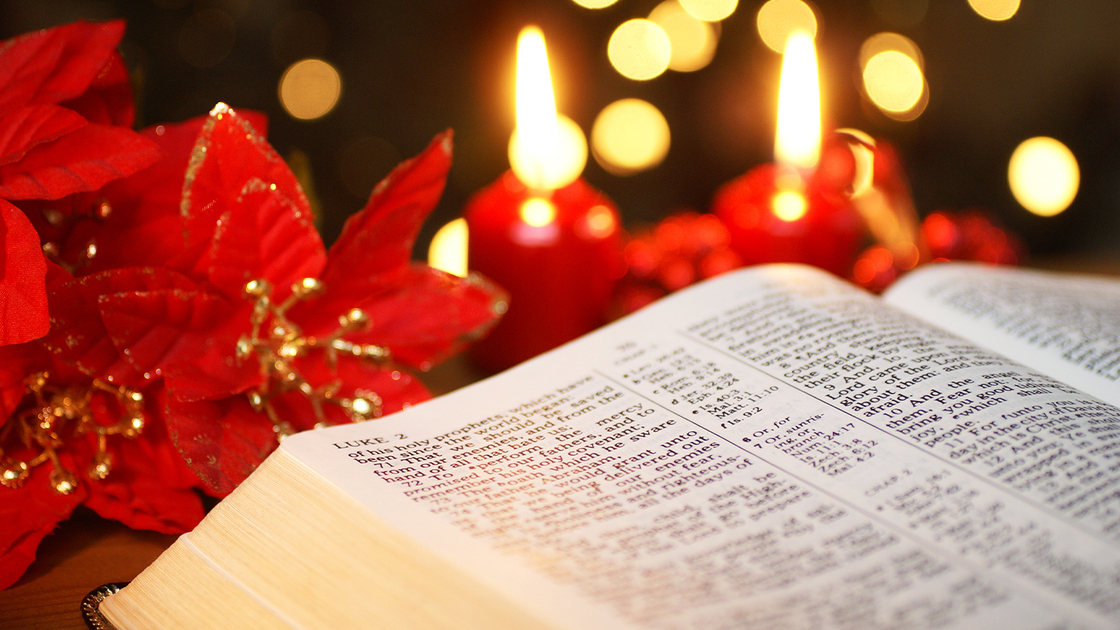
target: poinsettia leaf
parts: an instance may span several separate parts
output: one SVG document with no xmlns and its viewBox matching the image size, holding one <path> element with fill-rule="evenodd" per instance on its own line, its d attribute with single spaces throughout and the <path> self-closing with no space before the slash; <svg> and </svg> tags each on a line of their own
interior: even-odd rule
<svg viewBox="0 0 1120 630">
<path fill-rule="evenodd" d="M 54 530 L 57 524 L 69 517 L 73 510 L 87 497 L 87 490 L 81 483 L 74 492 L 64 495 L 56 492 L 52 489 L 49 478 L 53 469 L 51 464 L 47 463 L 33 468 L 29 477 L 20 488 L 0 488 L 5 499 L 0 502 L 0 590 L 15 584 L 35 559 L 37 549 L 43 538 Z M 72 471 L 73 459 L 64 451 L 59 458 Z"/>
<path fill-rule="evenodd" d="M 262 180 L 253 178 L 246 183 L 245 188 L 229 206 L 229 211 L 223 216 L 215 233 L 210 258 L 212 262 L 209 277 L 211 283 L 231 299 L 239 299 L 249 281 L 261 279 L 268 281 L 274 288 L 272 298 L 278 302 L 283 301 L 290 293 L 292 284 L 304 278 L 317 278 L 326 262 L 326 254 L 318 233 L 308 213 L 294 201 L 286 197 Z"/>
<path fill-rule="evenodd" d="M 276 447 L 276 437 L 272 425 L 263 414 L 253 411 L 246 398 L 239 396 L 216 401 L 183 402 L 170 397 L 167 401 L 167 426 L 171 438 L 189 467 L 203 483 L 206 490 L 216 496 L 225 497 L 249 475 Z"/>
<path fill-rule="evenodd" d="M 63 102 L 64 106 L 77 112 L 92 122 L 102 124 L 131 128 L 135 121 L 135 107 L 131 81 L 127 69 L 119 52 L 113 51 L 86 91 L 76 98 Z"/>
<path fill-rule="evenodd" d="M 255 360 L 238 361 L 235 356 L 237 339 L 249 330 L 250 304 L 232 304 L 219 295 L 172 289 L 143 292 L 137 291 L 100 296 L 99 303 L 101 317 L 116 347 L 141 373 L 162 375 L 171 395 L 182 400 L 217 398 L 244 391 L 262 381 L 259 367 Z"/>
<path fill-rule="evenodd" d="M 99 299 L 103 296 L 141 291 L 154 291 L 174 289 L 193 290 L 198 287 L 183 275 L 162 268 L 126 268 L 103 272 L 77 278 L 51 289 L 48 294 L 54 326 L 41 343 L 59 359 L 76 367 L 89 376 L 106 379 L 116 384 L 134 387 L 142 385 L 153 379 L 154 375 L 137 370 L 133 361 L 125 357 L 114 344 L 101 319 Z"/>
<path fill-rule="evenodd" d="M 0 116 L 0 165 L 10 164 L 23 158 L 29 150 L 40 144 L 52 141 L 87 124 L 87 120 L 74 111 L 54 105 L 44 104 L 23 107 Z"/>
<path fill-rule="evenodd" d="M 166 401 L 153 392 L 146 391 L 145 423 L 141 435 L 136 439 L 117 438 L 109 443 L 113 462 L 111 472 L 104 480 L 89 480 L 89 495 L 85 504 L 104 518 L 117 520 L 134 529 L 143 529 L 169 533 L 180 533 L 190 530 L 203 518 L 204 512 L 200 498 L 192 489 L 201 484 L 197 477 L 187 470 L 180 454 L 167 432 L 162 411 L 158 409 Z"/>
<path fill-rule="evenodd" d="M 395 361 L 425 369 L 461 350 L 464 345 L 484 335 L 499 318 L 508 299 L 503 291 L 478 274 L 463 278 L 416 263 L 395 274 L 382 276 L 380 286 L 358 281 L 359 288 L 343 296 L 330 291 L 321 298 L 297 305 L 290 313 L 308 335 L 325 335 L 337 328 L 337 318 L 352 307 L 366 311 L 370 321 L 368 329 L 345 336 L 347 340 L 387 347 Z"/>
<path fill-rule="evenodd" d="M 130 175 L 150 165 L 162 157 L 162 151 L 151 141 L 129 129 L 90 123 L 51 142 L 35 146 L 18 162 L 0 166 L 0 197 L 10 199 L 56 199 L 78 192 L 97 190 L 107 182 Z"/>
<path fill-rule="evenodd" d="M 224 104 L 218 104 L 204 123 L 190 156 L 183 187 L 180 211 L 185 221 L 186 248 L 188 255 L 195 257 L 193 277 L 206 278 L 213 265 L 211 245 L 220 218 L 228 214 L 251 180 L 259 180 L 293 202 L 302 214 L 311 216 L 310 206 L 298 182 L 284 161 L 256 131 L 246 118 Z"/>
<path fill-rule="evenodd" d="M 22 211 L 5 201 L 0 200 L 0 345 L 20 343 L 32 340 L 45 335 L 50 325 L 45 284 L 46 262 L 40 247 L 38 235 Z"/>
<path fill-rule="evenodd" d="M 99 75 L 123 36 L 125 25 L 123 19 L 99 23 L 79 22 L 23 35 L 0 44 L 0 112 L 29 103 L 57 103 L 76 98 L 82 94 Z"/>
<path fill-rule="evenodd" d="M 422 154 L 402 163 L 376 186 L 365 207 L 346 221 L 338 239 L 330 249 L 327 268 L 322 277 L 329 291 L 358 280 L 376 284 L 379 275 L 408 264 L 417 235 L 425 219 L 436 206 L 443 191 L 451 163 L 451 131 L 438 134 Z"/>
</svg>

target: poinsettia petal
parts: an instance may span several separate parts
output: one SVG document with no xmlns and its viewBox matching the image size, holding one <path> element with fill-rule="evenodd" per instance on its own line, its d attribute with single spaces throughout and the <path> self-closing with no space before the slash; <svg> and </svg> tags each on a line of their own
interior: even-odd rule
<svg viewBox="0 0 1120 630">
<path fill-rule="evenodd" d="M 29 343 L 0 346 L 0 418 L 8 418 L 19 405 L 26 393 L 25 379 L 31 374 L 48 369 L 51 359 L 41 345 L 35 342 Z"/>
<path fill-rule="evenodd" d="M 99 75 L 123 36 L 125 25 L 123 19 L 99 23 L 79 22 L 23 35 L 0 44 L 0 111 L 7 111 L 13 107 L 30 103 L 59 103 L 80 96 Z"/>
<path fill-rule="evenodd" d="M 211 244 L 220 218 L 230 213 L 251 180 L 259 180 L 293 203 L 302 215 L 311 216 L 310 206 L 297 180 L 283 160 L 253 128 L 248 120 L 224 104 L 218 104 L 204 124 L 192 151 L 184 182 L 180 210 L 185 220 L 186 248 L 190 255 L 197 257 L 191 277 L 207 277 L 215 262 L 212 258 Z M 317 233 L 306 232 L 300 236 L 306 242 L 292 245 L 302 248 L 323 248 Z"/>
<path fill-rule="evenodd" d="M 334 400 L 349 399 L 360 397 L 379 401 L 381 416 L 393 413 L 431 398 L 431 394 L 421 381 L 410 373 L 393 366 L 380 365 L 348 356 L 341 356 L 333 369 L 319 356 L 312 356 L 299 364 L 299 373 L 314 389 L 331 385 L 338 388 L 334 394 Z M 279 418 L 287 422 L 298 431 L 312 429 L 320 420 L 307 397 L 298 391 L 277 396 L 271 399 L 271 403 Z M 325 402 L 321 406 L 327 424 L 343 424 L 354 421 L 340 405 Z"/>
<path fill-rule="evenodd" d="M 259 465 L 276 446 L 276 437 L 272 425 L 263 414 L 253 411 L 245 397 L 238 396 L 216 401 L 184 402 L 170 397 L 167 402 L 167 425 L 170 436 L 190 468 L 203 483 L 207 491 L 219 497 L 227 495 Z"/>
<path fill-rule="evenodd" d="M 0 118 L 0 166 L 20 160 L 33 147 L 43 143 L 52 141 L 87 124 L 87 120 L 74 111 L 54 105 L 45 104 L 28 106 L 9 112 Z"/>
<path fill-rule="evenodd" d="M 113 342 L 101 319 L 99 300 L 101 296 L 143 291 L 154 291 L 174 289 L 193 290 L 197 288 L 188 278 L 172 271 L 159 268 L 125 268 L 81 277 L 52 288 L 48 293 L 54 325 L 41 343 L 59 359 L 76 367 L 89 376 L 105 379 L 115 384 L 136 387 L 150 381 L 154 376 L 136 369 L 134 362 L 123 356 Z"/>
<path fill-rule="evenodd" d="M 158 125 L 144 129 L 139 133 L 157 144 L 167 156 L 151 166 L 128 177 L 108 183 L 99 193 L 110 209 L 109 216 L 96 221 L 94 230 L 80 239 L 73 235 L 62 247 L 62 257 L 73 256 L 84 249 L 90 239 L 97 243 L 97 254 L 85 268 L 86 273 L 131 266 L 159 266 L 186 272 L 190 272 L 197 257 L 192 258 L 186 254 L 180 207 L 184 177 L 192 148 L 207 116 L 199 116 L 181 123 Z M 267 128 L 267 116 L 258 112 L 239 112 L 257 128 Z"/>
<path fill-rule="evenodd" d="M 45 334 L 49 327 L 48 308 L 45 284 L 46 262 L 40 247 L 38 235 L 22 211 L 0 199 L 0 345 L 20 343 L 35 339 Z"/>
<path fill-rule="evenodd" d="M 396 361 L 424 369 L 452 355 L 468 343 L 484 335 L 498 319 L 507 297 L 503 291 L 478 274 L 462 278 L 419 264 L 414 264 L 397 274 L 383 276 L 381 285 L 363 287 L 363 291 L 341 296 L 330 291 L 321 298 L 297 305 L 289 313 L 308 335 L 325 335 L 337 328 L 337 317 L 352 308 L 362 309 L 370 317 L 369 329 L 347 335 L 346 339 L 361 343 L 370 343 L 387 347 Z"/>
<path fill-rule="evenodd" d="M 116 347 L 138 371 L 163 376 L 171 395 L 182 400 L 217 398 L 244 391 L 262 380 L 256 361 L 238 361 L 235 356 L 237 339 L 249 331 L 251 304 L 232 304 L 220 296 L 196 291 L 162 290 L 104 295 L 99 298 L 101 317 Z"/>
<path fill-rule="evenodd" d="M 38 145 L 31 150 L 18 162 L 0 166 L 0 197 L 10 199 L 57 199 L 73 193 L 96 190 L 106 183 L 132 174 L 155 162 L 163 155 L 154 143 L 129 129 L 90 123 L 51 142 Z"/>
<path fill-rule="evenodd" d="M 327 268 L 322 277 L 329 291 L 345 289 L 345 293 L 361 293 L 364 289 L 363 284 L 375 285 L 379 283 L 378 276 L 407 264 L 411 258 L 412 249 L 422 223 L 439 202 L 451 164 L 451 131 L 446 131 L 436 137 L 421 154 L 401 164 L 376 186 L 365 207 L 347 220 L 338 239 L 330 249 Z"/>
<path fill-rule="evenodd" d="M 304 278 L 318 276 L 324 266 L 326 256 L 320 237 L 308 214 L 294 201 L 286 197 L 262 180 L 254 178 L 246 183 L 245 188 L 230 205 L 230 210 L 222 219 L 215 233 L 210 258 L 212 262 L 209 277 L 211 284 L 232 299 L 240 298 L 248 281 L 262 279 L 268 281 L 275 288 L 271 298 L 279 302 L 289 296 L 291 285 Z"/>
<path fill-rule="evenodd" d="M 120 54 L 114 50 L 86 91 L 76 98 L 63 102 L 64 106 L 77 112 L 92 122 L 102 124 L 131 128 L 135 121 L 135 107 L 131 82 L 128 71 Z"/>
<path fill-rule="evenodd" d="M 87 491 L 81 483 L 73 493 L 65 495 L 59 494 L 52 489 L 49 479 L 53 467 L 48 463 L 33 468 L 31 474 L 20 488 L 0 488 L 4 494 L 0 506 L 0 590 L 12 585 L 19 579 L 34 560 L 39 543 L 85 499 Z M 65 452 L 59 455 L 68 467 L 73 465 L 72 460 Z"/>
<path fill-rule="evenodd" d="M 138 439 L 117 439 L 111 442 L 111 452 L 114 462 L 110 474 L 103 480 L 89 480 L 89 496 L 84 504 L 105 518 L 117 520 L 134 529 L 145 529 L 168 533 L 182 533 L 194 527 L 205 516 L 200 497 L 191 489 L 201 482 L 186 469 L 181 456 L 168 434 L 162 413 L 153 413 L 158 406 L 154 401 L 148 404 L 143 431 Z M 152 392 L 144 392 L 150 401 L 156 398 Z"/>
</svg>

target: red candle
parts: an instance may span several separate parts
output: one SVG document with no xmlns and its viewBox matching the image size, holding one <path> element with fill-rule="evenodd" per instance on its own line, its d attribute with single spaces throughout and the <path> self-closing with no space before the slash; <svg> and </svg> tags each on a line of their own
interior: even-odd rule
<svg viewBox="0 0 1120 630">
<path fill-rule="evenodd" d="M 494 280 L 511 294 L 507 313 L 486 338 L 473 345 L 469 354 L 478 366 L 489 371 L 502 370 L 584 334 L 604 323 L 614 283 L 622 272 L 621 240 L 618 213 L 613 203 L 578 177 L 586 160 L 586 144 L 579 127 L 556 114 L 543 37 L 538 28 L 525 28 L 518 40 L 517 125 L 510 143 L 511 170 L 472 197 L 464 211 L 468 229 L 468 266 Z"/>
<path fill-rule="evenodd" d="M 804 33 L 791 36 L 783 60 L 775 154 L 778 163 L 762 165 L 723 186 L 714 197 L 712 209 L 727 225 L 731 247 L 746 264 L 774 262 L 797 262 L 811 264 L 843 276 L 848 275 L 860 247 L 863 233 L 862 223 L 845 190 L 832 184 L 837 180 L 829 162 L 820 165 L 821 125 L 819 91 L 815 55 L 811 37 Z"/>
<path fill-rule="evenodd" d="M 500 179 L 477 193 L 469 202 L 465 212 L 468 228 L 468 265 L 505 288 L 511 296 L 508 311 L 488 336 L 473 345 L 469 354 L 476 364 L 489 372 L 504 369 L 589 332 L 603 323 L 613 287 L 621 271 L 621 242 L 618 213 L 612 202 L 581 179 L 552 192 L 548 198 L 535 195 L 511 172 L 506 172 Z"/>
<path fill-rule="evenodd" d="M 723 186 L 715 196 L 712 209 L 725 223 L 729 233 L 731 247 L 746 265 L 773 262 L 799 262 L 817 266 L 840 276 L 848 276 L 863 239 L 862 219 L 841 190 L 830 187 L 815 177 L 798 186 L 782 187 L 782 165 L 763 164 Z"/>
</svg>

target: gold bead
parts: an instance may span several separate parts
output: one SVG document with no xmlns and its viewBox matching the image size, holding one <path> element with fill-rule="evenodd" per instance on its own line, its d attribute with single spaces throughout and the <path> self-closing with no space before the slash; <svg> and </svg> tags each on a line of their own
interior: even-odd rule
<svg viewBox="0 0 1120 630">
<path fill-rule="evenodd" d="M 97 480 L 103 480 L 110 474 L 112 467 L 112 458 L 110 454 L 106 452 L 99 452 L 95 454 L 92 464 L 89 469 L 88 474 L 89 478 Z"/>
<path fill-rule="evenodd" d="M 47 223 L 54 227 L 62 227 L 66 220 L 66 215 L 62 212 L 56 209 L 51 208 L 42 211 L 42 214 Z"/>
<path fill-rule="evenodd" d="M 362 310 L 354 307 L 339 319 L 341 325 L 345 327 L 356 326 L 363 326 L 369 322 L 369 315 Z"/>
<path fill-rule="evenodd" d="M 140 435 L 145 425 L 145 418 L 140 414 L 135 414 L 127 418 L 126 418 L 120 435 L 130 439 L 134 439 Z"/>
<path fill-rule="evenodd" d="M 259 392 L 253 391 L 246 394 L 253 410 L 259 412 L 264 408 L 265 401 Z"/>
<path fill-rule="evenodd" d="M 55 492 L 64 495 L 68 495 L 75 491 L 78 487 L 78 482 L 76 477 L 71 473 L 64 469 L 55 469 L 50 476 L 50 483 Z"/>
<path fill-rule="evenodd" d="M 344 405 L 351 419 L 358 422 L 366 421 L 379 416 L 380 412 L 379 404 L 377 401 L 362 397 L 356 397 Z"/>
<path fill-rule="evenodd" d="M 378 360 L 383 360 L 388 358 L 390 354 L 389 350 L 383 347 L 371 344 L 362 346 L 362 357 L 369 359 Z"/>
<path fill-rule="evenodd" d="M 244 294 L 249 297 L 259 298 L 268 295 L 272 292 L 272 288 L 269 282 L 263 279 L 254 279 L 245 284 Z"/>
<path fill-rule="evenodd" d="M 236 345 L 236 357 L 240 360 L 246 359 L 253 353 L 253 344 L 250 338 L 246 336 L 242 336 L 238 341 Z"/>
<path fill-rule="evenodd" d="M 323 283 L 317 279 L 313 278 L 305 278 L 292 285 L 293 294 L 300 299 L 304 299 L 321 294 L 323 290 Z"/>
<path fill-rule="evenodd" d="M 30 468 L 26 461 L 9 461 L 4 463 L 2 468 L 0 468 L 0 483 L 9 488 L 19 488 L 30 475 Z"/>
</svg>

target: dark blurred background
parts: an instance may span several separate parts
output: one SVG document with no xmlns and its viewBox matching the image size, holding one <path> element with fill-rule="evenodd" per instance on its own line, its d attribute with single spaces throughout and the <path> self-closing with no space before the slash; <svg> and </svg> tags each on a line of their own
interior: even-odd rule
<svg viewBox="0 0 1120 630">
<path fill-rule="evenodd" d="M 704 211 L 718 185 L 771 158 L 780 57 L 761 42 L 754 23 L 761 0 L 742 0 L 736 12 L 722 22 L 718 51 L 710 65 L 694 73 L 668 73 L 647 83 L 627 80 L 615 72 L 606 58 L 607 39 L 621 21 L 646 16 L 659 0 L 623 0 L 602 10 L 587 10 L 567 0 L 379 0 L 375 2 L 275 0 L 38 0 L 0 3 L 2 38 L 79 19 L 127 18 L 128 28 L 122 50 L 137 79 L 140 125 L 176 121 L 206 113 L 218 101 L 266 112 L 272 120 L 268 138 L 282 155 L 307 157 L 322 207 L 322 232 L 330 242 L 348 214 L 360 208 L 374 184 L 399 161 L 420 151 L 436 132 L 455 129 L 456 161 L 445 195 L 422 234 L 417 255 L 440 225 L 458 216 L 469 196 L 508 168 L 506 145 L 513 126 L 513 78 L 516 36 L 524 24 L 539 24 L 547 39 L 558 108 L 588 132 L 598 112 L 614 100 L 635 96 L 655 104 L 667 118 L 673 136 L 668 156 L 658 167 L 630 176 L 613 176 L 590 159 L 583 176 L 616 200 L 628 228 L 652 222 L 686 207 Z M 1115 0 L 1025 0 L 1014 18 L 998 23 L 981 18 L 964 0 L 819 0 L 815 5 L 821 22 L 818 43 L 827 121 L 835 127 L 856 127 L 896 145 L 905 161 L 919 212 L 982 207 L 1026 240 L 1033 260 L 1065 259 L 1113 260 L 1120 255 L 1120 3 Z M 860 43 L 881 30 L 909 36 L 923 51 L 930 96 L 927 109 L 915 120 L 903 123 L 886 117 L 860 95 L 858 60 Z M 1007 185 L 1007 161 L 1018 143 L 1038 134 L 1057 137 L 1075 153 L 1081 168 L 1081 189 L 1069 210 L 1051 219 L 1030 215 L 1017 204 Z M 290 64 L 307 57 L 323 58 L 339 70 L 342 96 L 332 112 L 314 121 L 295 120 L 282 109 L 276 92 L 281 75 Z"/>
</svg>

